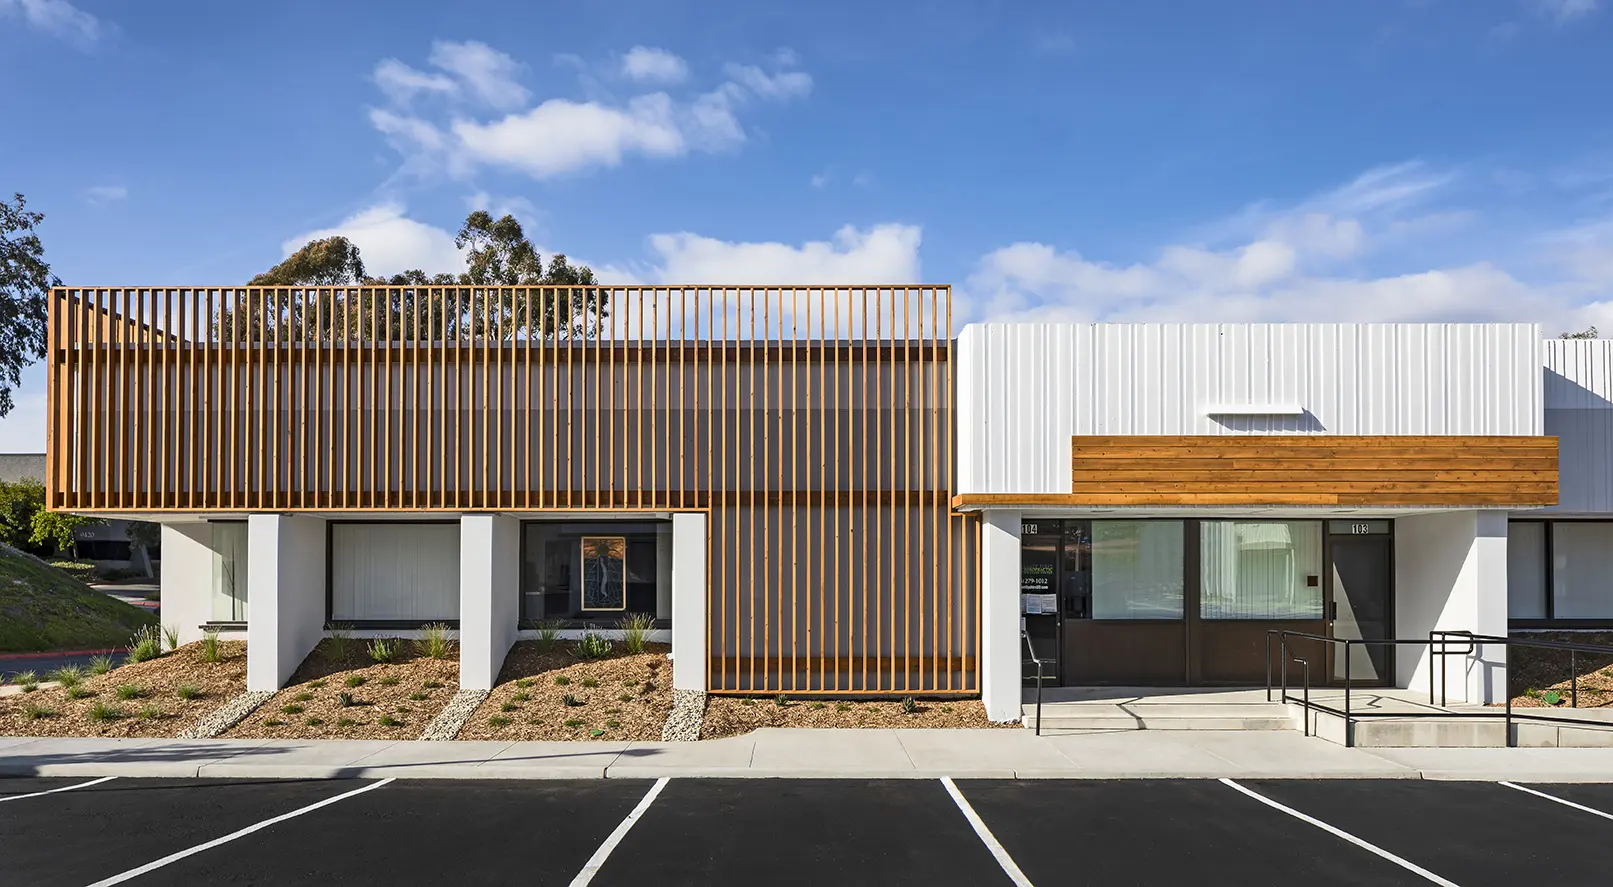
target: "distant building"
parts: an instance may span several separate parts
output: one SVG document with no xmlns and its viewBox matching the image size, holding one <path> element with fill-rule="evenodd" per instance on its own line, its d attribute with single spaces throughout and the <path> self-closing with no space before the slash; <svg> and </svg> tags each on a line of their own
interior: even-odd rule
<svg viewBox="0 0 1613 887">
<path fill-rule="evenodd" d="M 131 567 L 132 548 L 127 535 L 129 520 L 107 519 L 82 528 L 76 533 L 75 544 L 78 557 L 95 562 L 104 567 Z M 0 482 L 17 482 L 25 479 L 44 480 L 46 473 L 46 453 L 0 453 Z"/>
</svg>

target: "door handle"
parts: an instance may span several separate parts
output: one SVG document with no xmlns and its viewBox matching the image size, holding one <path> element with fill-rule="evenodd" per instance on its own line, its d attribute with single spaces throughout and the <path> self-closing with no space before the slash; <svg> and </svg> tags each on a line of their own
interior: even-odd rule
<svg viewBox="0 0 1613 887">
<path fill-rule="evenodd" d="M 1335 600 L 1329 602 L 1329 620 L 1336 621 L 1338 617 L 1338 602 Z"/>
</svg>

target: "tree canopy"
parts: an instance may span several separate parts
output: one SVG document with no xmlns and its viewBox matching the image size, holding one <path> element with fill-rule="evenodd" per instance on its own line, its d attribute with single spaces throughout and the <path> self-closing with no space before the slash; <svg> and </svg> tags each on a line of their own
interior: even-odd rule
<svg viewBox="0 0 1613 887">
<path fill-rule="evenodd" d="M 46 341 L 47 303 L 50 288 L 60 284 L 43 258 L 43 246 L 35 230 L 44 217 L 42 213 L 26 211 L 24 195 L 16 193 L 12 202 L 0 201 L 0 418 L 9 413 L 13 405 L 12 391 L 20 384 L 22 370 L 30 363 L 45 356 Z"/>
<path fill-rule="evenodd" d="M 249 285 L 293 288 L 323 286 L 354 287 L 323 303 L 323 315 L 312 322 L 301 316 L 302 301 L 271 296 L 263 311 L 271 325 L 283 325 L 291 338 L 330 337 L 416 339 L 496 336 L 502 338 L 578 335 L 590 331 L 607 313 L 607 298 L 589 267 L 571 265 L 564 254 L 553 254 L 546 264 L 513 215 L 494 219 L 486 210 L 470 212 L 454 241 L 465 253 L 467 269 L 459 273 L 410 269 L 385 278 L 366 275 L 359 247 L 341 235 L 311 241 L 268 271 L 253 278 Z M 232 323 L 234 317 L 256 318 L 250 306 L 238 305 L 220 310 L 219 327 L 224 339 L 252 324 Z M 541 286 L 576 288 L 540 297 L 520 288 Z"/>
</svg>

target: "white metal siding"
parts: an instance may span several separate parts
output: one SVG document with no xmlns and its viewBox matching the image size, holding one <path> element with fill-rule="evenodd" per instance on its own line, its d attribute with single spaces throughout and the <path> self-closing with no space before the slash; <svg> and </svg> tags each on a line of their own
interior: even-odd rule
<svg viewBox="0 0 1613 887">
<path fill-rule="evenodd" d="M 331 526 L 331 617 L 333 621 L 390 620 L 455 620 L 460 616 L 459 524 L 418 524 L 387 522 L 370 524 L 340 523 Z"/>
<path fill-rule="evenodd" d="M 975 324 L 964 327 L 958 338 L 959 493 L 1057 493 L 1070 489 L 1070 438 L 1074 435 L 1334 434 L 1339 435 L 1533 435 L 1542 434 L 1540 328 L 1532 324 Z M 1298 405 L 1304 415 L 1205 415 L 1206 407 Z"/>
<path fill-rule="evenodd" d="M 1544 374 L 1544 433 L 1559 436 L 1560 505 L 1543 511 L 1550 513 L 1601 514 L 1613 512 L 1613 399 L 1613 340 L 1548 340 L 1543 344 Z"/>
</svg>

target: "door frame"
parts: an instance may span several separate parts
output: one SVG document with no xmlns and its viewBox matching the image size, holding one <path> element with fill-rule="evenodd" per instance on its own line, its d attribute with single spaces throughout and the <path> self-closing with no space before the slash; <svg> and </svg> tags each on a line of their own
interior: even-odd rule
<svg viewBox="0 0 1613 887">
<path fill-rule="evenodd" d="M 1331 531 L 1334 519 L 1325 520 L 1323 536 L 1323 603 L 1327 637 L 1334 637 L 1336 594 L 1334 584 L 1334 538 L 1382 540 L 1388 552 L 1385 610 L 1385 623 L 1392 638 L 1394 634 L 1393 627 L 1396 623 L 1397 590 L 1396 585 L 1396 521 L 1392 518 L 1359 518 L 1358 521 L 1383 520 L 1389 524 L 1388 532 L 1375 534 L 1336 534 Z M 1396 645 L 1387 645 L 1385 649 L 1383 673 L 1378 681 L 1366 682 L 1352 675 L 1351 686 L 1372 687 L 1391 687 L 1395 685 L 1396 664 Z M 1329 686 L 1343 687 L 1343 678 L 1334 678 L 1330 654 L 1327 672 Z M 1353 519 L 1336 519 L 1351 523 Z"/>
</svg>

